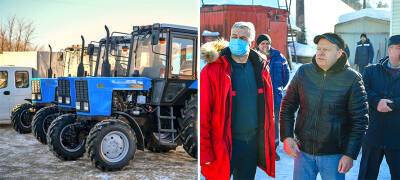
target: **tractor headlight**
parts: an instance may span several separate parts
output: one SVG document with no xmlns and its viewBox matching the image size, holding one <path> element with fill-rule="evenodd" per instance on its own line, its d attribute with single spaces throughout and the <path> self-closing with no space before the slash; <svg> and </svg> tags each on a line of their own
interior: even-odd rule
<svg viewBox="0 0 400 180">
<path fill-rule="evenodd" d="M 84 111 L 89 111 L 89 106 L 88 102 L 84 102 L 83 105 Z"/>
<path fill-rule="evenodd" d="M 79 110 L 81 109 L 80 102 L 76 102 L 76 109 Z"/>
<path fill-rule="evenodd" d="M 65 102 L 66 100 L 66 104 L 70 104 L 70 97 L 66 97 L 65 100 L 66 98 Z"/>
<path fill-rule="evenodd" d="M 60 103 L 61 105 L 62 101 L 62 97 L 60 96 L 58 96 L 58 103 Z"/>
<path fill-rule="evenodd" d="M 34 94 L 32 94 L 32 100 L 36 100 L 36 95 Z"/>
<path fill-rule="evenodd" d="M 41 95 L 39 94 L 37 94 L 37 98 L 35 99 L 40 100 L 41 100 Z"/>
</svg>

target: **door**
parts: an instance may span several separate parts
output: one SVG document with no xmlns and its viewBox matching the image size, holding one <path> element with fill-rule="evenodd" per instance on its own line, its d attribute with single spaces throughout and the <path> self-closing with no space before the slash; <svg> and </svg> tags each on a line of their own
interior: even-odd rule
<svg viewBox="0 0 400 180">
<path fill-rule="evenodd" d="M 11 91 L 10 86 L 11 82 L 10 73 L 8 69 L 4 68 L 0 68 L 0 121 L 3 120 L 9 120 L 10 118 L 10 99 Z"/>
<path fill-rule="evenodd" d="M 10 78 L 14 80 L 12 85 L 13 89 L 11 93 L 10 104 L 10 109 L 11 109 L 18 104 L 25 103 L 25 99 L 30 99 L 31 97 L 31 86 L 32 70 L 28 68 L 16 68 L 12 74 L 13 78 Z"/>
</svg>

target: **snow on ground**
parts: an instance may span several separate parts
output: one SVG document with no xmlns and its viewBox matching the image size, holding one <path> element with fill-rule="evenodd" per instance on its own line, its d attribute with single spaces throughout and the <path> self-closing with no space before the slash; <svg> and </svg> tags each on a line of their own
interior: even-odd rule
<svg viewBox="0 0 400 180">
<path fill-rule="evenodd" d="M 158 179 L 166 180 L 173 179 L 197 179 L 197 160 L 191 158 L 180 146 L 176 151 L 172 151 L 167 153 L 152 153 L 148 151 L 144 151 L 137 150 L 134 159 L 122 171 L 110 172 L 103 172 L 94 167 L 91 163 L 86 154 L 83 158 L 75 161 L 62 161 L 55 157 L 48 149 L 47 145 L 42 145 L 30 134 L 19 134 L 12 129 L 10 125 L 0 124 L 0 179 Z"/>
</svg>

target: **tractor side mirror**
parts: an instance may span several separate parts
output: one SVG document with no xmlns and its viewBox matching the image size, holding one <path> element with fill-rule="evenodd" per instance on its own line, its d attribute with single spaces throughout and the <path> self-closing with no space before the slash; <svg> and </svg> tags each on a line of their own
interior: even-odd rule
<svg viewBox="0 0 400 180">
<path fill-rule="evenodd" d="M 159 43 L 160 29 L 160 25 L 159 23 L 155 23 L 154 25 L 153 23 L 152 30 L 152 40 L 151 44 L 154 45 L 160 44 Z"/>
<path fill-rule="evenodd" d="M 95 47 L 94 44 L 88 44 L 87 51 L 87 52 L 89 56 L 93 56 L 94 55 L 94 51 Z"/>
</svg>

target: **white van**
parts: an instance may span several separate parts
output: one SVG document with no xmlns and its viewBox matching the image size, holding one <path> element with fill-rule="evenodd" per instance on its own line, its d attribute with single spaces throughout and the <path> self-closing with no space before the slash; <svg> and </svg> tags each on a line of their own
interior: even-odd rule
<svg viewBox="0 0 400 180">
<path fill-rule="evenodd" d="M 0 121 L 10 120 L 10 113 L 13 107 L 14 107 L 18 104 L 24 103 L 25 99 L 31 99 L 31 81 L 33 73 L 33 68 L 27 67 L 2 66 L 0 67 Z"/>
</svg>

